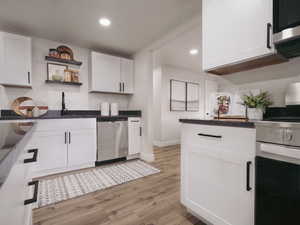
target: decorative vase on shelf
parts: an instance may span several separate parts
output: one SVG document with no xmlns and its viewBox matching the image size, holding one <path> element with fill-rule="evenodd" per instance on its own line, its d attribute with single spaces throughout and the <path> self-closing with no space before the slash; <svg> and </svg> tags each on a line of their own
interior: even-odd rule
<svg viewBox="0 0 300 225">
<path fill-rule="evenodd" d="M 263 120 L 263 110 L 260 108 L 249 108 L 247 109 L 248 119 L 250 120 L 254 120 L 259 121 Z"/>
</svg>

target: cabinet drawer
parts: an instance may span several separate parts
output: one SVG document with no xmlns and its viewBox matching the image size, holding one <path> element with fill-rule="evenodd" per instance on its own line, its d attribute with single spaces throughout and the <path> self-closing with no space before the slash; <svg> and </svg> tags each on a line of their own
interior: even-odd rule
<svg viewBox="0 0 300 225">
<path fill-rule="evenodd" d="M 202 149 L 218 149 L 221 151 L 232 151 L 230 152 L 240 151 L 237 153 L 249 156 L 253 156 L 255 153 L 255 129 L 240 128 L 234 127 L 214 126 L 200 125 L 186 124 L 182 124 L 182 145 L 189 145 L 194 147 L 198 147 Z"/>
<path fill-rule="evenodd" d="M 36 127 L 36 131 L 47 131 L 68 130 L 74 130 L 81 129 L 79 130 L 86 129 L 96 129 L 96 119 L 92 118 L 88 118 L 90 119 L 55 119 L 43 120 L 39 120 Z"/>
</svg>

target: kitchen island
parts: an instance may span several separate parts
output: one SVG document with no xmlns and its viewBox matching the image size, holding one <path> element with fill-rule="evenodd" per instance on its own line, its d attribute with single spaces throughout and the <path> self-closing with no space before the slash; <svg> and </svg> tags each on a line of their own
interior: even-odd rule
<svg viewBox="0 0 300 225">
<path fill-rule="evenodd" d="M 209 224 L 220 225 L 254 225 L 254 170 L 255 148 L 255 141 L 256 133 L 255 124 L 251 122 L 227 121 L 191 119 L 181 119 L 182 126 L 181 129 L 181 203 L 193 214 Z"/>
</svg>

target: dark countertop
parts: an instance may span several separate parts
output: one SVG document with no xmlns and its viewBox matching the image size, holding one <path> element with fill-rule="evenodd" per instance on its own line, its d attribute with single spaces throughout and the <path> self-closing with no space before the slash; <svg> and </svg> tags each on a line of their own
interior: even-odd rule
<svg viewBox="0 0 300 225">
<path fill-rule="evenodd" d="M 255 128 L 255 123 L 253 122 L 234 121 L 222 120 L 212 120 L 194 119 L 182 119 L 178 120 L 182 123 L 197 124 L 207 125 L 218 126 L 238 127 L 245 128 Z"/>
<path fill-rule="evenodd" d="M 2 110 L 1 113 L 0 120 L 31 120 L 52 119 L 70 119 L 91 118 L 95 118 L 99 121 L 112 121 L 122 119 L 126 119 L 129 117 L 141 117 L 141 111 L 137 110 L 119 111 L 119 116 L 101 116 L 101 111 L 93 110 L 72 110 L 68 111 L 63 115 L 60 114 L 62 113 L 58 110 L 49 110 L 45 115 L 38 117 L 23 117 L 16 114 L 11 110 Z"/>
<path fill-rule="evenodd" d="M 17 145 L 22 141 L 26 134 L 30 131 L 34 124 L 34 122 L 18 123 L 14 123 L 6 122 L 2 121 L 1 123 L 0 121 L 0 188 L 2 183 L 3 184 L 11 169 L 15 163 L 19 155 Z"/>
</svg>

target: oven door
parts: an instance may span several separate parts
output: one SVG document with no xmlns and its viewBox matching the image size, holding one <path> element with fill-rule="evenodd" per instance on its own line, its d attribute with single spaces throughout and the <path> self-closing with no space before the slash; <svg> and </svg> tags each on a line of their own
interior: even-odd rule
<svg viewBox="0 0 300 225">
<path fill-rule="evenodd" d="M 278 160 L 256 156 L 256 184 L 255 217 L 255 225 L 294 225 L 299 224 L 300 200 L 300 165 Z"/>
<path fill-rule="evenodd" d="M 300 8 L 300 1 L 298 0 L 274 0 L 274 33 L 278 33 L 283 31 L 289 28 L 294 28 L 298 26 L 300 26 L 300 12 L 299 14 Z"/>
</svg>

